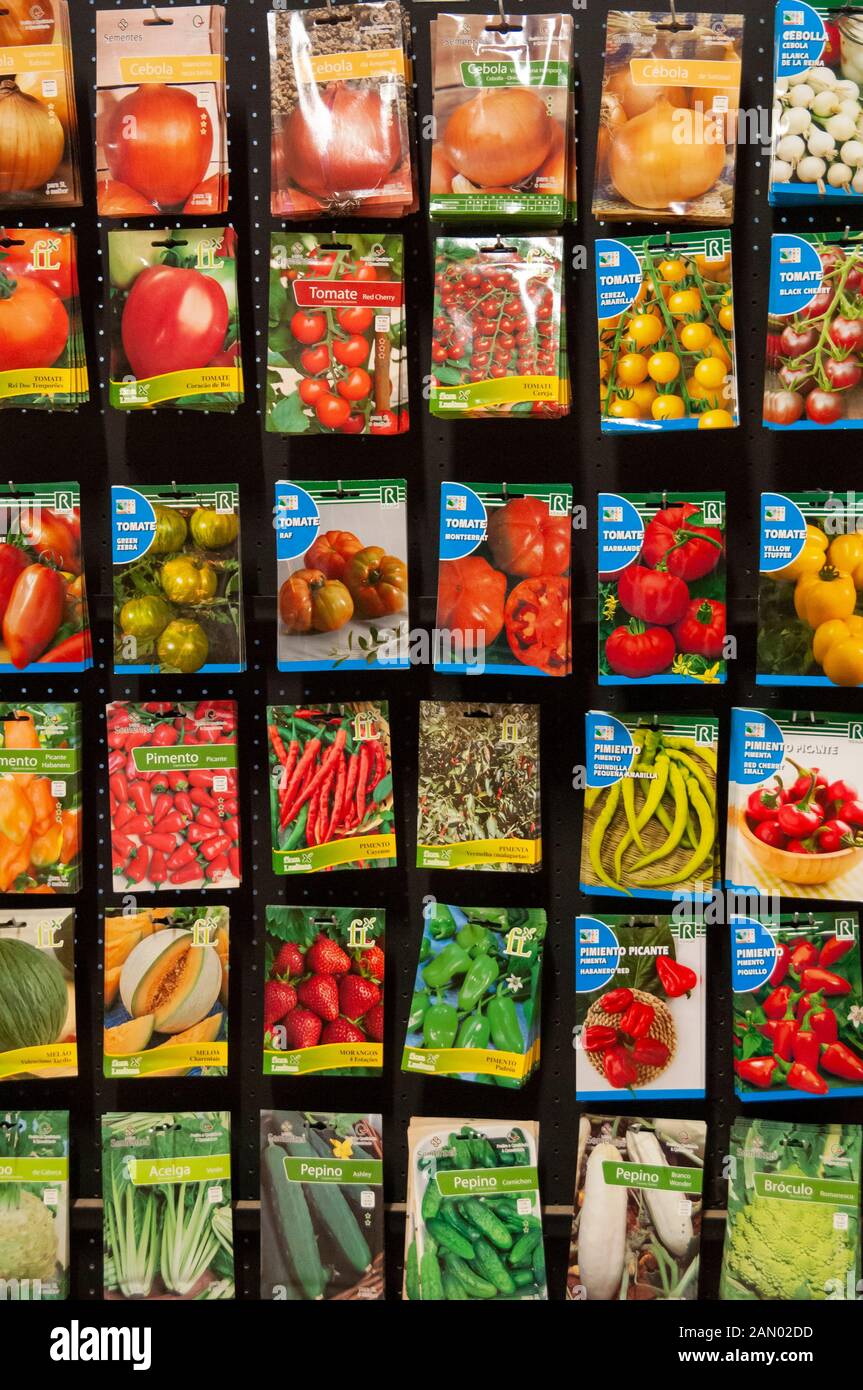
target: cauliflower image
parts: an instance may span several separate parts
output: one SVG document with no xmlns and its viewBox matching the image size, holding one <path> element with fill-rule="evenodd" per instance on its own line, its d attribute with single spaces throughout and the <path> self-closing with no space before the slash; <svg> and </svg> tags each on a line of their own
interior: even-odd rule
<svg viewBox="0 0 863 1390">
<path fill-rule="evenodd" d="M 39 1198 L 27 1190 L 22 1190 L 16 1203 L 0 1205 L 0 1279 L 49 1279 L 54 1277 L 57 1257 L 57 1245 L 53 1218 L 49 1210 Z"/>
<path fill-rule="evenodd" d="M 729 1275 L 750 1290 L 759 1300 L 803 1300 L 818 1301 L 826 1299 L 828 1281 L 834 1286 L 845 1283 L 849 1271 L 853 1268 L 854 1256 L 843 1232 L 834 1227 L 834 1209 L 827 1205 L 756 1197 L 735 1217 L 726 1254 L 726 1268 Z"/>
</svg>

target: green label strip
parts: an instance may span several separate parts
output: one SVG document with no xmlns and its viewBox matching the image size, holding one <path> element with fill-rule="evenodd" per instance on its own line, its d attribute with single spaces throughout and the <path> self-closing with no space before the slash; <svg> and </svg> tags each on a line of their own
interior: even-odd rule
<svg viewBox="0 0 863 1390">
<path fill-rule="evenodd" d="M 539 1051 L 538 1046 L 522 1053 L 465 1048 L 436 1049 L 405 1046 L 403 1051 L 402 1070 L 422 1074 L 477 1074 L 501 1076 L 522 1080 L 526 1078 L 538 1059 Z"/>
<path fill-rule="evenodd" d="M 68 1181 L 68 1159 L 64 1157 L 53 1157 L 29 1157 L 7 1158 L 0 1161 L 0 1182 L 27 1182 L 59 1183 Z"/>
<path fill-rule="evenodd" d="M 607 1185 L 643 1191 L 670 1191 L 686 1194 L 700 1194 L 703 1186 L 703 1171 L 696 1168 L 681 1168 L 665 1165 L 654 1165 L 613 1160 L 603 1162 L 603 1177 Z"/>
<path fill-rule="evenodd" d="M 539 837 L 535 840 L 511 839 L 494 839 L 462 842 L 442 846 L 419 844 L 417 850 L 417 867 L 428 867 L 453 868 L 485 863 L 509 863 L 537 865 L 541 862 L 542 841 Z"/>
<path fill-rule="evenodd" d="M 220 744 L 195 746 L 187 745 L 156 747 L 145 745 L 132 749 L 135 768 L 140 771 L 163 771 L 222 770 L 237 767 L 237 744 L 218 743 Z"/>
<path fill-rule="evenodd" d="M 161 1159 L 128 1157 L 127 1163 L 130 1179 L 134 1186 L 170 1185 L 191 1182 L 214 1181 L 227 1181 L 230 1177 L 230 1154 L 213 1154 Z"/>
<path fill-rule="evenodd" d="M 802 1177 L 795 1175 L 761 1172 L 754 1175 L 755 1194 L 766 1199 L 824 1204 L 853 1208 L 856 1212 L 860 1202 L 860 1184 L 850 1180 Z"/>
<path fill-rule="evenodd" d="M 228 1067 L 228 1045 L 226 1041 L 208 1043 L 178 1043 L 161 1046 L 144 1052 L 105 1056 L 105 1076 L 119 1078 L 154 1075 L 177 1068 L 210 1067 Z"/>
<path fill-rule="evenodd" d="M 383 1160 L 364 1159 L 360 1160 L 339 1160 L 320 1157 L 294 1157 L 287 1155 L 283 1159 L 285 1173 L 289 1181 L 311 1184 L 328 1183 L 381 1187 L 383 1180 Z"/>
<path fill-rule="evenodd" d="M 10 775 L 14 773 L 68 777 L 76 775 L 80 769 L 80 750 L 76 748 L 46 748 L 22 750 L 11 750 L 3 748 L 0 752 L 0 772 Z"/>
<path fill-rule="evenodd" d="M 77 1044 L 72 1042 L 23 1047 L 0 1054 L 0 1077 L 10 1076 L 22 1071 L 37 1070 L 62 1070 L 77 1069 Z"/>
<path fill-rule="evenodd" d="M 344 1043 L 323 1045 L 292 1051 L 264 1050 L 264 1075 L 295 1075 L 339 1069 L 368 1068 L 382 1068 L 383 1054 L 383 1044 L 375 1042 L 361 1043 Z"/>
<path fill-rule="evenodd" d="M 526 86 L 567 87 L 569 82 L 569 64 L 560 60 L 531 60 L 526 64 L 504 59 L 491 60 L 468 60 L 460 64 L 462 86 L 468 87 L 513 87 Z"/>
<path fill-rule="evenodd" d="M 394 833 L 383 835 L 366 835 L 346 838 L 319 846 L 308 847 L 290 851 L 273 849 L 273 869 L 278 874 L 290 874 L 316 871 L 331 865 L 351 863 L 361 860 L 390 858 L 395 862 L 396 852 L 396 839 Z"/>
<path fill-rule="evenodd" d="M 534 1166 L 512 1166 L 493 1169 L 446 1170 L 437 1173 L 435 1179 L 443 1197 L 464 1197 L 469 1196 L 522 1193 L 538 1198 L 538 1173 Z"/>
</svg>

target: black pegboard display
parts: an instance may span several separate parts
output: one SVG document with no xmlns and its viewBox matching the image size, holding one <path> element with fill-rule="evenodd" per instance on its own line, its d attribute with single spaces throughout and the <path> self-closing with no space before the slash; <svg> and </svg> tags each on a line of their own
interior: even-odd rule
<svg viewBox="0 0 863 1390">
<path fill-rule="evenodd" d="M 589 904 L 577 891 L 582 799 L 572 786 L 573 768 L 582 762 L 585 709 L 714 709 L 720 714 L 723 763 L 730 705 L 758 702 L 753 677 L 757 499 L 762 488 L 854 487 L 854 452 L 828 436 L 828 464 L 812 458 L 811 436 L 771 437 L 760 428 L 769 238 L 772 227 L 843 226 L 825 214 L 773 216 L 766 206 L 766 152 L 752 145 L 739 148 L 732 247 L 742 427 L 731 433 L 602 439 L 599 434 L 592 245 L 598 230 L 589 215 L 607 5 L 594 0 L 573 8 L 581 218 L 566 234 L 574 268 L 567 273 L 573 410 L 565 421 L 441 423 L 430 416 L 421 389 L 430 366 L 432 231 L 423 213 L 389 228 L 405 234 L 412 429 L 403 437 L 280 439 L 264 432 L 259 400 L 266 346 L 269 215 L 269 91 L 266 19 L 271 0 L 227 0 L 231 220 L 239 234 L 239 275 L 247 401 L 235 416 L 169 411 L 124 415 L 106 408 L 105 267 L 107 225 L 95 213 L 93 158 L 95 39 L 96 0 L 70 0 L 86 206 L 70 214 L 77 233 L 92 402 L 75 415 L 6 414 L 1 418 L 5 474 L 17 480 L 80 478 L 96 666 L 81 678 L 0 682 L 0 697 L 81 699 L 84 707 L 85 888 L 76 900 L 80 1075 L 76 1082 L 6 1083 L 6 1105 L 67 1107 L 72 1111 L 73 1299 L 100 1298 L 99 1114 L 109 1109 L 228 1108 L 232 1113 L 239 1297 L 257 1296 L 258 1112 L 263 1105 L 383 1111 L 390 1299 L 400 1295 L 407 1122 L 413 1113 L 539 1118 L 541 1125 L 541 1173 L 552 1298 L 563 1298 L 575 1151 L 572 918 Z M 574 675 L 560 682 L 502 677 L 443 678 L 422 667 L 390 674 L 280 675 L 275 668 L 275 549 L 272 514 L 275 479 L 381 475 L 407 477 L 412 626 L 433 623 L 439 486 L 442 479 L 573 481 L 575 506 L 586 508 L 587 526 L 573 536 Z M 103 710 L 107 700 L 198 697 L 201 693 L 238 699 L 245 879 L 241 889 L 213 896 L 231 909 L 230 1071 L 226 1079 L 110 1082 L 101 1078 L 101 919 L 111 891 Z M 595 512 L 597 490 L 725 487 L 728 493 L 730 622 L 740 653 L 723 688 L 600 693 L 596 685 Z M 249 668 L 242 676 L 166 682 L 115 677 L 111 668 L 109 486 L 172 481 L 239 481 Z M 465 903 L 543 905 L 549 913 L 541 1070 L 521 1092 L 402 1075 L 398 1068 L 426 896 Z M 399 868 L 286 881 L 270 873 L 265 707 L 267 703 L 373 697 L 391 701 Z M 526 876 L 413 870 L 418 701 L 430 697 L 540 701 L 544 852 L 542 872 Z M 382 1080 L 315 1077 L 273 1080 L 260 1075 L 262 931 L 267 902 L 384 906 L 388 915 L 386 1065 Z M 709 939 L 709 1099 L 705 1104 L 663 1105 L 665 1113 L 706 1116 L 710 1127 L 707 1176 L 702 1298 L 716 1297 L 724 1199 L 722 1161 L 734 1105 L 729 1061 L 726 933 L 718 926 Z M 769 107 L 773 8 L 766 0 L 746 0 L 742 106 Z M 418 113 L 430 111 L 428 20 L 445 6 L 412 0 Z M 863 1107 L 830 1103 L 793 1106 L 797 1118 L 863 1118 Z M 860 695 L 826 690 L 818 705 L 841 710 Z M 421 189 L 427 189 L 430 145 L 420 139 Z M 554 8 L 533 0 L 515 12 Z"/>
</svg>

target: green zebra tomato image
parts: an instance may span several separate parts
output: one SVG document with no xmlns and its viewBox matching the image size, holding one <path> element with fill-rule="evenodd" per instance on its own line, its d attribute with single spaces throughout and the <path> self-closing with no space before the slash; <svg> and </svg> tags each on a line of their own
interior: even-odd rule
<svg viewBox="0 0 863 1390">
<path fill-rule="evenodd" d="M 202 626 L 194 620 L 174 619 L 165 627 L 157 643 L 157 654 L 160 664 L 164 667 L 171 667 L 184 674 L 196 673 L 205 663 L 209 652 L 209 642 Z"/>
<path fill-rule="evenodd" d="M 213 598 L 217 589 L 218 581 L 216 573 L 210 564 L 197 564 L 192 559 L 180 556 L 167 561 L 160 569 L 159 580 L 166 596 L 173 603 L 192 606 L 204 603 Z"/>
<path fill-rule="evenodd" d="M 170 623 L 171 611 L 167 603 L 158 596 L 145 595 L 126 602 L 120 610 L 119 623 L 121 630 L 125 635 L 147 640 L 156 639 Z"/>
<path fill-rule="evenodd" d="M 150 548 L 150 553 L 161 554 L 169 554 L 181 550 L 187 538 L 187 522 L 179 510 L 155 504 L 153 508 L 156 519 L 156 530 Z"/>
<path fill-rule="evenodd" d="M 191 517 L 190 528 L 193 541 L 202 550 L 218 550 L 226 548 L 236 540 L 238 533 L 238 518 L 233 512 L 221 513 L 205 508 L 198 508 Z"/>
</svg>

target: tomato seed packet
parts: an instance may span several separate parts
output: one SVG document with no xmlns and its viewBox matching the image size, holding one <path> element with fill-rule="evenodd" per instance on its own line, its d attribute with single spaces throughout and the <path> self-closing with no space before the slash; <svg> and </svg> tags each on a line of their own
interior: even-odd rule
<svg viewBox="0 0 863 1390">
<path fill-rule="evenodd" d="M 780 234 L 771 237 L 771 253 L 763 424 L 770 430 L 863 429 L 863 320 L 863 238 L 860 234 L 826 233 L 816 235 Z"/>
<path fill-rule="evenodd" d="M 0 1157 L 4 1178 L 4 1218 L 7 1228 L 4 1253 L 6 1296 L 9 1301 L 65 1301 L 69 1292 L 69 1111 L 33 1110 L 5 1110 L 0 1129 Z"/>
<path fill-rule="evenodd" d="M 462 674 L 487 670 L 499 674 L 562 676 L 571 672 L 570 576 L 572 489 L 569 484 L 441 484 L 438 584 L 434 670 Z"/>
<path fill-rule="evenodd" d="M 78 1071 L 75 987 L 75 914 L 71 908 L 7 911 L 0 925 L 0 1081 L 77 1077 Z"/>
<path fill-rule="evenodd" d="M 5 206 L 21 209 L 81 205 L 78 128 L 69 11 L 66 0 L 39 0 L 39 4 L 26 4 L 21 0 L 7 0 L 0 15 L 0 93 L 3 111 L 3 136 L 0 154 L 0 196 Z"/>
<path fill-rule="evenodd" d="M 403 273 L 404 243 L 400 235 L 349 234 L 303 235 L 301 242 L 285 231 L 271 234 L 266 429 L 283 434 L 396 434 L 408 429 L 408 375 Z"/>
<path fill-rule="evenodd" d="M 502 1299 L 508 1301 L 545 1301 L 548 1297 L 538 1173 L 539 1124 L 535 1121 L 491 1121 L 479 1119 L 411 1117 L 408 1132 L 408 1174 L 403 1299 L 428 1300 Z M 466 1244 L 457 1246 L 441 1232 L 455 1228 Z"/>
<path fill-rule="evenodd" d="M 82 324 L 77 264 L 77 240 L 70 228 L 32 229 L 0 227 L 0 409 L 23 408 L 34 410 L 75 410 L 90 399 Z"/>
<path fill-rule="evenodd" d="M 270 706 L 267 710 L 269 749 L 271 837 L 273 872 L 281 876 L 330 869 L 393 867 L 396 861 L 390 729 L 387 701 L 357 701 L 345 704 L 326 703 L 309 706 Z"/>
<path fill-rule="evenodd" d="M 420 701 L 417 845 L 417 867 L 515 872 L 538 872 L 542 859 L 540 781 L 539 706 L 530 704 L 503 704 Z"/>
<path fill-rule="evenodd" d="M 442 1075 L 509 1088 L 521 1088 L 539 1066 L 543 951 L 546 932 L 546 915 L 543 909 L 464 908 L 435 902 L 426 907 L 413 995 L 411 1001 L 400 1069 L 426 1076 Z"/>
<path fill-rule="evenodd" d="M 432 155 L 429 211 L 432 219 L 446 222 L 494 220 L 496 224 L 525 222 L 535 226 L 560 226 L 572 213 L 570 201 L 574 184 L 573 105 L 571 101 L 572 19 L 565 15 L 531 15 L 529 25 L 517 18 L 475 14 L 441 14 L 431 21 L 434 140 Z"/>
<path fill-rule="evenodd" d="M 589 915 L 575 918 L 576 1098 L 580 1103 L 617 1096 L 618 1100 L 701 1099 L 706 1095 L 706 927 L 703 920 L 661 916 Z"/>
<path fill-rule="evenodd" d="M 863 586 L 863 503 L 855 492 L 812 491 L 783 494 L 770 492 L 761 494 L 760 545 L 756 684 L 770 686 L 856 686 L 863 683 L 863 616 L 857 612 L 859 591 Z"/>
<path fill-rule="evenodd" d="M 102 1051 L 104 1076 L 117 1079 L 136 1079 L 154 1077 L 227 1076 L 228 1042 L 229 909 L 223 905 L 142 909 L 131 913 L 109 909 L 104 918 L 104 1012 Z"/>
<path fill-rule="evenodd" d="M 562 283 L 563 243 L 560 237 L 515 237 L 502 241 L 488 236 L 479 238 L 445 237 L 435 242 L 435 280 L 430 413 L 445 418 L 497 418 L 510 415 L 553 419 L 568 414 L 570 393 Z"/>
<path fill-rule="evenodd" d="M 112 491 L 112 540 L 114 612 L 114 670 L 139 675 L 199 675 L 234 673 L 245 669 L 239 491 L 236 484 L 113 486 Z"/>
<path fill-rule="evenodd" d="M 277 663 L 279 670 L 367 670 L 378 665 L 406 670 L 409 663 L 406 484 L 404 478 L 297 483 L 280 480 L 275 485 L 275 518 L 278 598 Z"/>
<path fill-rule="evenodd" d="M 225 73 L 225 5 L 171 6 L 167 9 L 127 8 L 96 11 L 96 156 L 98 213 L 108 217 L 142 217 L 165 212 L 200 215 L 226 212 L 228 203 L 227 121 Z"/>
<path fill-rule="evenodd" d="M 581 890 L 589 894 L 670 901 L 687 892 L 697 901 L 707 898 L 716 884 L 718 719 L 712 714 L 612 714 L 604 710 L 586 713 L 586 782 L 581 854 Z"/>
<path fill-rule="evenodd" d="M 407 9 L 393 0 L 362 5 L 327 5 L 327 12 L 277 9 L 268 16 L 271 102 L 271 213 L 292 220 L 351 216 L 399 218 L 418 209 L 412 90 L 411 21 Z"/>
<path fill-rule="evenodd" d="M 261 1155 L 261 1264 L 260 1298 L 277 1301 L 318 1300 L 349 1300 L 378 1301 L 384 1299 L 385 1223 L 383 1176 L 382 1115 L 263 1110 L 260 1117 Z"/>
<path fill-rule="evenodd" d="M 80 672 L 92 666 L 92 645 L 81 551 L 80 491 L 78 483 L 40 484 L 0 483 L 0 655 L 0 672 L 45 675 Z"/>
<path fill-rule="evenodd" d="M 847 911 L 732 917 L 730 924 L 735 1092 L 743 1102 L 802 1100 L 823 1097 L 855 1097 L 863 1095 L 863 997 L 858 914 Z"/>
<path fill-rule="evenodd" d="M 857 902 L 863 895 L 863 808 L 859 799 L 863 783 L 863 724 L 857 714 L 732 708 L 725 883 L 733 891 L 768 893 L 814 902 Z"/>
<path fill-rule="evenodd" d="M 597 239 L 596 262 L 600 379 L 601 432 L 714 430 L 738 425 L 730 233 L 719 231 L 669 237 Z"/>
<path fill-rule="evenodd" d="M 232 412 L 244 401 L 237 294 L 236 234 L 231 226 L 188 229 L 117 230 L 109 232 L 110 314 L 110 405 L 119 410 L 135 410 L 161 407 Z"/>
<path fill-rule="evenodd" d="M 82 885 L 81 823 L 82 809 L 81 756 L 81 704 L 35 703 L 28 701 L 20 704 L 2 703 L 0 711 L 0 893 L 78 893 Z"/>
<path fill-rule="evenodd" d="M 347 908 L 266 907 L 263 1061 L 263 1074 L 273 1076 L 319 1073 L 357 1077 L 382 1075 L 384 1028 L 385 915 L 382 909 Z"/>
<path fill-rule="evenodd" d="M 858 132 L 856 125 L 863 108 L 859 100 L 863 74 L 863 49 L 857 3 L 840 0 L 821 0 L 795 10 L 778 2 L 775 7 L 772 148 L 768 193 L 770 205 L 788 207 L 859 205 L 863 192 L 863 173 L 857 157 Z"/>
<path fill-rule="evenodd" d="M 699 12 L 678 13 L 610 10 L 608 17 L 592 212 L 602 221 L 663 220 L 723 226 L 732 223 L 744 18 L 738 14 Z"/>
<path fill-rule="evenodd" d="M 726 505 L 724 492 L 600 494 L 598 504 L 599 685 L 724 683 L 726 678 Z"/>
<path fill-rule="evenodd" d="M 237 887 L 241 880 L 240 831 L 238 789 L 237 711 L 235 701 L 207 699 L 196 702 L 149 702 L 141 705 L 120 700 L 106 706 L 113 884 L 115 891 L 155 892 L 189 888 Z"/>
</svg>

